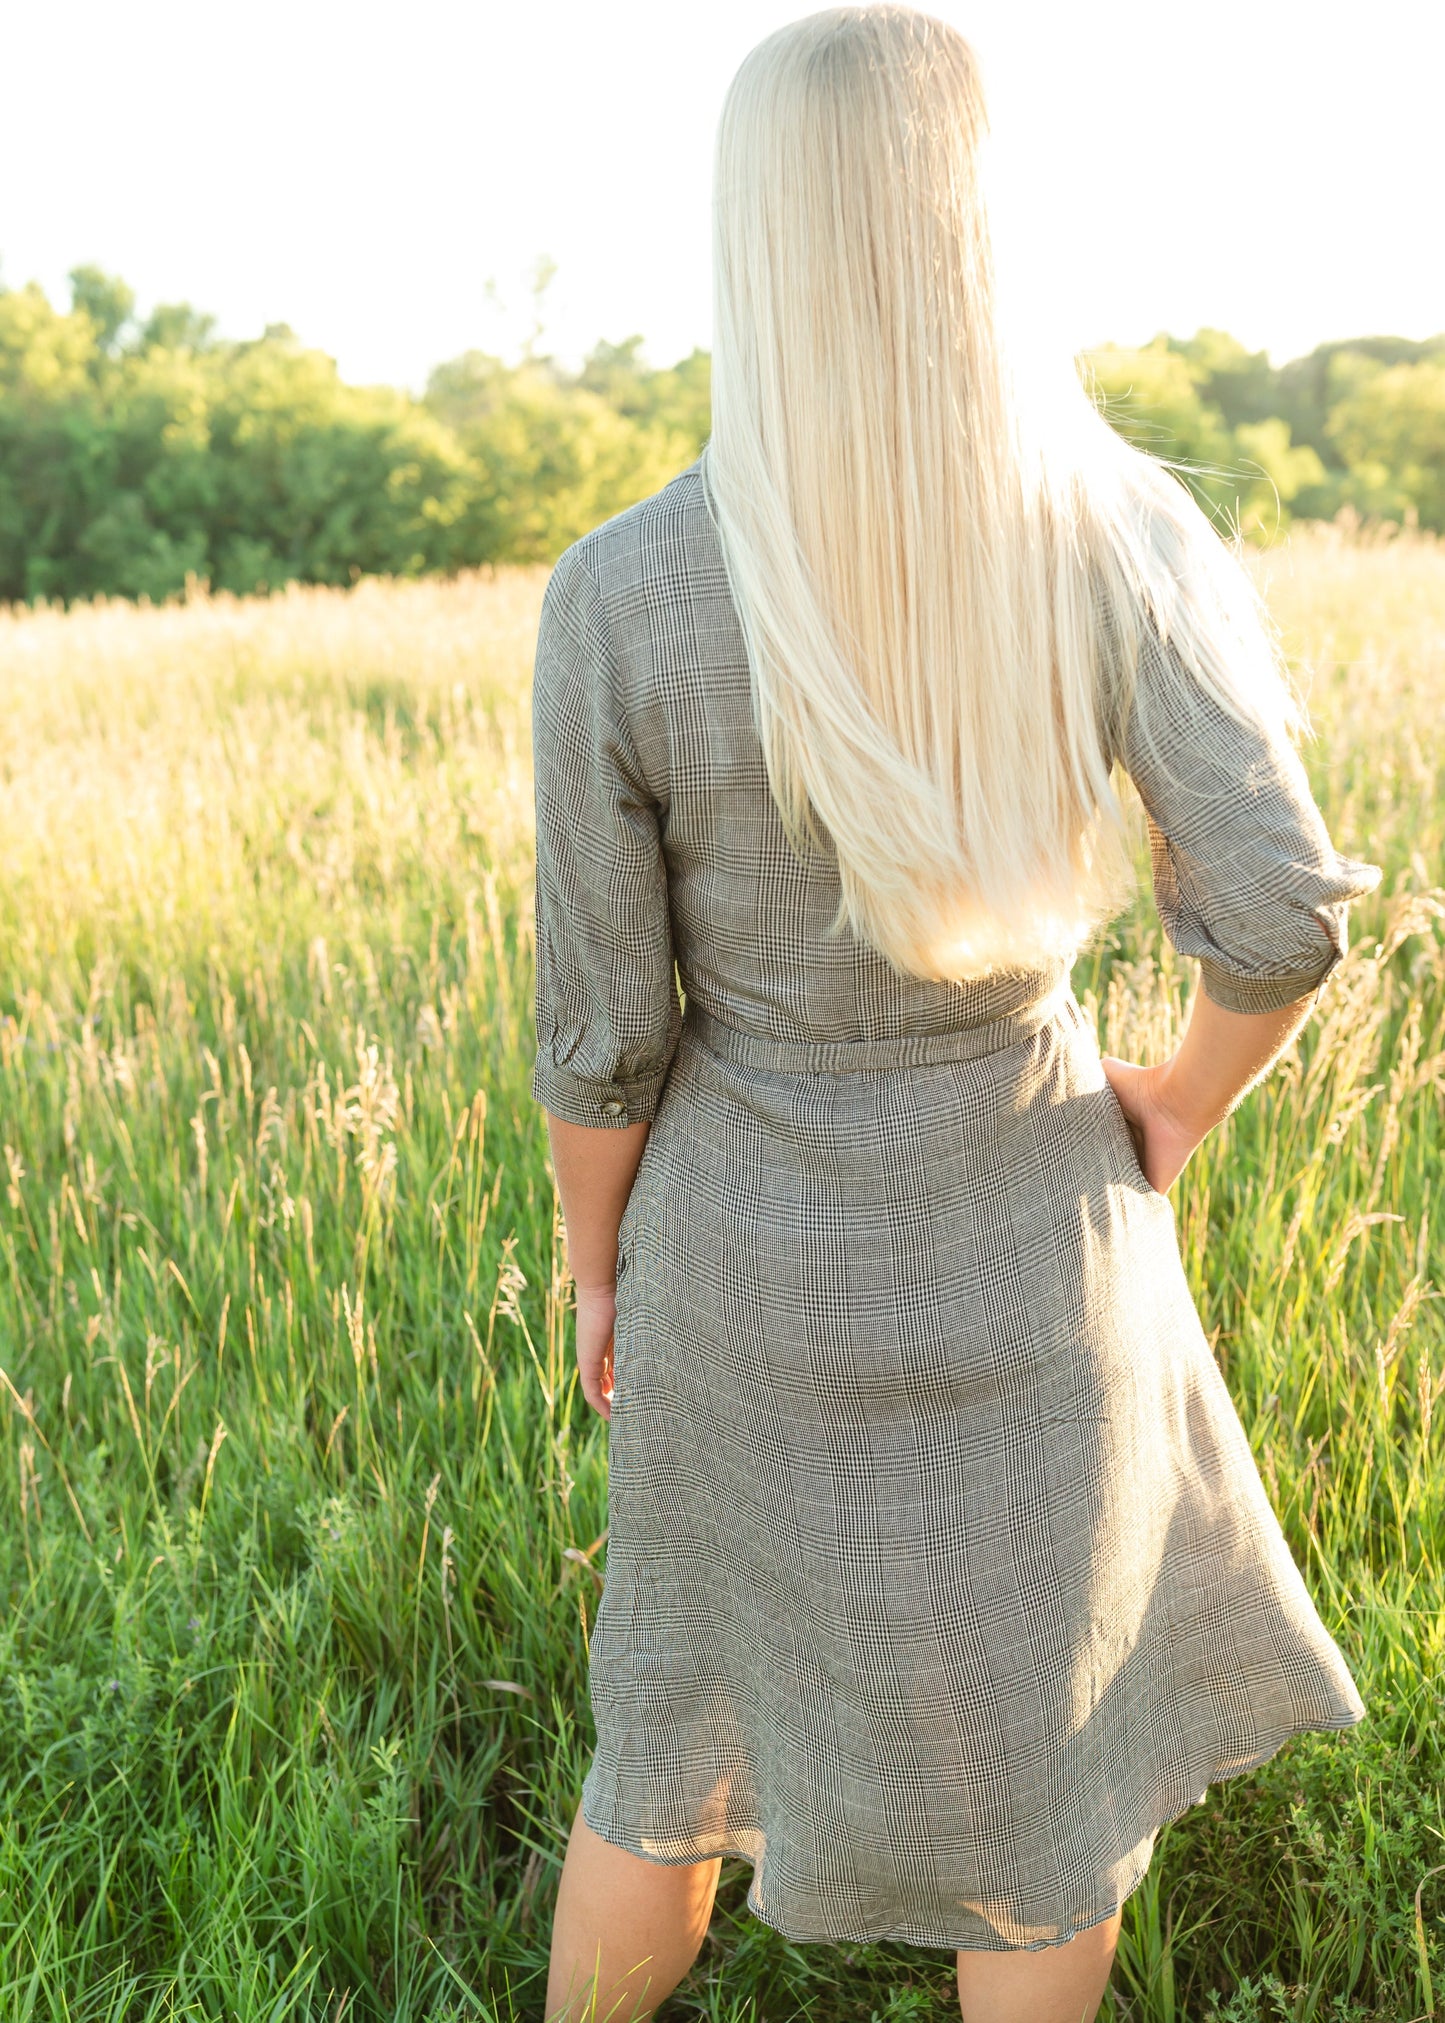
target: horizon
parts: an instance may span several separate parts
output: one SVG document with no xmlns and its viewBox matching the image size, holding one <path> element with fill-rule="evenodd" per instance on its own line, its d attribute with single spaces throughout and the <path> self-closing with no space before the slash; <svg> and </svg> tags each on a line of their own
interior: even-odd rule
<svg viewBox="0 0 1445 2023">
<path fill-rule="evenodd" d="M 236 333 L 217 327 L 209 333 L 209 342 L 241 345 L 265 341 L 268 330 L 287 330 L 303 351 L 321 353 L 337 367 L 339 377 L 354 385 L 383 387 L 422 398 L 429 374 L 470 352 L 488 356 L 512 372 L 529 363 L 555 366 L 565 374 L 579 372 L 589 355 L 605 345 L 621 347 L 637 341 L 636 361 L 646 371 L 667 371 L 686 363 L 693 351 L 657 356 L 641 331 L 630 330 L 617 335 L 601 332 L 588 345 L 565 356 L 547 346 L 545 322 L 535 327 L 530 350 L 522 340 L 503 352 L 474 343 L 447 357 L 434 360 L 417 384 L 350 379 L 334 352 L 309 340 L 306 333 L 280 317 L 262 330 Z M 1444 327 L 1416 336 L 1395 330 L 1361 329 L 1323 337 L 1305 350 L 1281 357 L 1266 347 L 1245 347 L 1266 354 L 1272 371 L 1305 360 L 1319 350 L 1380 342 L 1426 344 L 1445 339 Z M 1077 358 L 1108 347 L 1129 351 L 1146 349 L 1154 342 L 1187 343 L 1210 331 L 1237 338 L 1239 334 L 1217 321 L 1207 321 L 1189 329 L 1158 329 L 1145 336 L 1127 339 L 1106 335 L 1076 353 Z M 10 277 L 0 258 L 0 294 L 40 284 L 53 308 L 69 312 L 71 291 L 68 274 L 54 292 L 35 276 Z M 207 304 L 175 290 L 149 302 L 139 297 L 130 325 L 138 330 L 152 311 L 161 306 L 186 306 L 208 317 Z M 106 270 L 112 278 L 127 283 L 127 275 Z M 693 347 L 711 356 L 710 344 Z"/>
</svg>

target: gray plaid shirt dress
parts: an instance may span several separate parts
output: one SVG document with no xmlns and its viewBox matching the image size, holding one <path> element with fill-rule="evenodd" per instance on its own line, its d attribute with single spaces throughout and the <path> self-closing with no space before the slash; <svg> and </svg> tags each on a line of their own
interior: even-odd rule
<svg viewBox="0 0 1445 2023">
<path fill-rule="evenodd" d="M 746 654 L 705 492 L 706 453 L 670 485 L 569 548 L 546 588 L 535 667 L 537 1050 L 532 1092 L 551 1114 L 587 1126 L 652 1122 L 619 1237 L 607 1575 L 589 1651 L 598 1748 L 583 1791 L 584 1818 L 605 1841 L 665 1864 L 736 1854 L 754 1865 L 750 1907 L 789 1938 L 999 1949 L 1059 1944 L 1112 1912 L 1144 1875 L 1160 1828 L 1300 1731 L 1342 1729 L 1362 1718 L 1363 1703 L 1292 1559 L 1189 1295 L 1170 1202 L 1148 1185 L 1064 965 L 959 984 L 907 978 L 853 936 L 828 936 L 840 893 L 830 857 L 793 853 L 772 800 L 752 716 Z M 1166 932 L 1222 1006 L 1253 1012 L 1290 1004 L 1320 985 L 1345 950 L 1345 908 L 1379 873 L 1334 851 L 1295 755 L 1226 718 L 1155 641 L 1117 747 L 1150 815 L 1155 890 Z"/>
</svg>

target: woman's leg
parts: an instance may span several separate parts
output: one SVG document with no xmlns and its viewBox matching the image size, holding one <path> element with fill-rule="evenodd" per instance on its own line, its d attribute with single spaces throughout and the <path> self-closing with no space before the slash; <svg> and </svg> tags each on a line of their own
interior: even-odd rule
<svg viewBox="0 0 1445 2023">
<path fill-rule="evenodd" d="M 1083 1931 L 1064 1944 L 1035 1951 L 994 1952 L 975 1950 L 958 1952 L 958 1987 L 963 2023 L 1092 2023 L 1108 1982 L 1123 1914 L 1116 1911 L 1110 1918 Z"/>
<path fill-rule="evenodd" d="M 602 1840 L 587 1825 L 579 1810 L 569 1839 L 555 1910 L 546 2012 L 549 2023 L 643 2023 L 680 1982 L 694 1962 L 707 1930 L 721 1865 L 719 1860 L 672 1866 L 647 1861 Z"/>
</svg>

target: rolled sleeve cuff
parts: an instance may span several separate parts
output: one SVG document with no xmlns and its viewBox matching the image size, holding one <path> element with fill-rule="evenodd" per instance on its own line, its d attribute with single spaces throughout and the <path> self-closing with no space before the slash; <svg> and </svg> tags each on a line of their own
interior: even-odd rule
<svg viewBox="0 0 1445 2023">
<path fill-rule="evenodd" d="M 643 1076 L 608 1081 L 580 1076 L 567 1068 L 558 1066 L 546 1053 L 537 1054 L 531 1082 L 533 1098 L 549 1113 L 567 1122 L 591 1128 L 621 1129 L 641 1121 L 651 1121 L 655 1115 L 669 1064 L 665 1064 Z"/>
<path fill-rule="evenodd" d="M 1198 951 L 1201 985 L 1208 997 L 1224 1009 L 1247 1014 L 1277 1012 L 1311 997 L 1317 1001 L 1329 979 L 1349 951 L 1349 898 L 1344 896 L 1317 904 L 1312 916 L 1321 933 L 1322 944 L 1316 956 L 1289 969 L 1266 972 L 1232 969 L 1211 953 Z M 1379 868 L 1340 858 L 1354 876 L 1357 893 L 1370 891 L 1380 882 Z"/>
<path fill-rule="evenodd" d="M 1208 999 L 1226 1010 L 1246 1014 L 1270 1013 L 1283 1010 L 1308 998 L 1316 997 L 1342 957 L 1337 951 L 1325 963 L 1310 970 L 1270 975 L 1238 975 L 1209 957 L 1200 957 L 1200 983 Z"/>
</svg>

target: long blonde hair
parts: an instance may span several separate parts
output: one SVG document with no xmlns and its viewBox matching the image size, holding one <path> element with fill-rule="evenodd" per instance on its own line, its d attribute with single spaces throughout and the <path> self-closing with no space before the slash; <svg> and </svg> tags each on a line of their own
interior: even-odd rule
<svg viewBox="0 0 1445 2023">
<path fill-rule="evenodd" d="M 1233 715 L 1289 725 L 1292 705 L 1259 603 L 1242 568 L 1175 478 L 1108 428 L 1065 357 L 1049 378 L 1010 338 L 998 294 L 980 171 L 986 118 L 974 54 L 952 26 L 903 6 L 831 8 L 776 31 L 746 57 L 725 99 L 715 158 L 713 420 L 702 469 L 747 647 L 754 706 L 772 790 L 795 848 L 833 847 L 843 891 L 838 917 L 906 974 L 954 979 L 1067 955 L 1119 903 L 1127 877 L 1121 806 L 1112 783 L 1115 733 L 1147 625 L 1168 640 L 1192 676 Z"/>
</svg>

